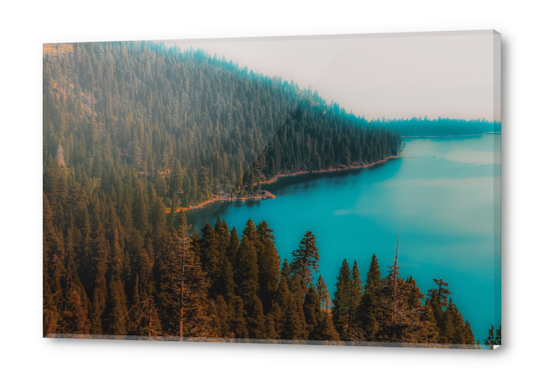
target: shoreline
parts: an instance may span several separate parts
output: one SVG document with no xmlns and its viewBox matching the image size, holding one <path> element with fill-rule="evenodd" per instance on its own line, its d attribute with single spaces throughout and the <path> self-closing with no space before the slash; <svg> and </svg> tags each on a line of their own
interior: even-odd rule
<svg viewBox="0 0 542 379">
<path fill-rule="evenodd" d="M 335 172 L 367 168 L 385 163 L 390 160 L 401 158 L 401 154 L 396 156 L 391 156 L 381 160 L 368 164 L 359 164 L 341 167 L 307 171 L 301 171 L 292 173 L 282 174 L 281 173 L 277 174 L 272 178 L 268 180 L 255 183 L 255 185 L 261 184 L 262 185 L 269 184 L 277 182 L 280 178 L 296 176 L 310 174 L 314 174 Z M 264 195 L 250 196 L 243 198 L 234 197 L 236 198 L 225 198 L 215 195 L 210 199 L 202 203 L 188 207 L 181 207 L 175 210 L 174 213 L 179 213 L 181 209 L 186 212 L 192 210 L 199 209 L 216 202 L 240 202 L 271 199 L 277 197 L 268 191 L 264 191 Z M 166 208 L 165 214 L 171 213 L 171 208 Z"/>
<path fill-rule="evenodd" d="M 222 197 L 215 195 L 210 199 L 202 203 L 188 207 L 180 207 L 173 213 L 179 213 L 182 209 L 186 212 L 191 210 L 203 208 L 207 205 L 217 202 L 240 202 L 261 200 L 265 200 L 275 198 L 277 197 L 268 191 L 264 191 L 264 194 L 257 195 L 253 196 L 247 196 L 242 198 L 234 197 Z M 171 208 L 166 208 L 165 214 L 171 213 Z"/>
<path fill-rule="evenodd" d="M 297 176 L 300 175 L 313 174 L 333 172 L 352 170 L 357 169 L 361 169 L 371 167 L 380 164 L 385 163 L 390 160 L 401 158 L 403 156 L 400 155 L 396 156 L 391 156 L 381 160 L 368 164 L 359 164 L 341 167 L 337 168 L 333 168 L 317 170 L 305 171 L 300 171 L 292 173 L 282 174 L 277 174 L 272 178 L 266 181 L 258 182 L 263 185 L 277 182 L 280 178 Z"/>
</svg>

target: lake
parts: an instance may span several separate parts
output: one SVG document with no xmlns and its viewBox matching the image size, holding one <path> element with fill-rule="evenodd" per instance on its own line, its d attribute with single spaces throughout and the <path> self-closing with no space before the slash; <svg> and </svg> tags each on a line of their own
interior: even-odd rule
<svg viewBox="0 0 542 379">
<path fill-rule="evenodd" d="M 235 225 L 240 236 L 246 222 L 250 218 L 257 224 L 265 219 L 274 231 L 279 255 L 291 262 L 291 252 L 296 249 L 305 232 L 310 229 L 315 236 L 320 255 L 320 272 L 324 278 L 332 296 L 340 266 L 346 257 L 351 269 L 355 259 L 364 280 L 373 254 L 377 255 L 383 277 L 387 274 L 388 266 L 392 264 L 398 232 L 401 230 L 399 248 L 400 277 L 412 275 L 424 294 L 434 286 L 433 277 L 448 282 L 453 301 L 471 325 L 476 338 L 482 342 L 492 324 L 500 325 L 500 135 L 484 135 L 477 137 L 406 138 L 402 157 L 371 168 L 319 174 L 308 174 L 284 178 L 263 187 L 276 195 L 276 199 L 251 202 L 214 204 L 187 213 L 188 221 L 200 230 L 208 220 L 213 224 L 219 213 L 231 229 Z"/>
</svg>

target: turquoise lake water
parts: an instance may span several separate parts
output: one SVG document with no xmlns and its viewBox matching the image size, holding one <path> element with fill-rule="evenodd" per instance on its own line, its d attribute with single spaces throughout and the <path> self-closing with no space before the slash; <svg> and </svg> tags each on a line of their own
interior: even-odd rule
<svg viewBox="0 0 542 379">
<path fill-rule="evenodd" d="M 451 297 L 465 318 L 469 320 L 476 338 L 482 342 L 492 324 L 500 324 L 500 135 L 486 135 L 478 137 L 417 138 L 404 139 L 403 157 L 371 168 L 323 174 L 309 174 L 285 178 L 264 187 L 278 197 L 274 199 L 253 202 L 214 204 L 202 209 L 188 212 L 188 221 L 200 230 L 207 221 L 214 223 L 219 213 L 231 229 L 235 225 L 240 236 L 246 222 L 250 217 L 256 224 L 265 219 L 273 230 L 279 255 L 291 261 L 291 252 L 296 249 L 305 232 L 309 229 L 315 235 L 320 254 L 320 270 L 332 295 L 342 261 L 346 258 L 351 268 L 355 259 L 364 280 L 372 254 L 376 254 L 383 275 L 387 274 L 387 266 L 392 264 L 398 231 L 401 230 L 399 252 L 400 276 L 405 277 L 411 274 L 425 295 L 434 285 L 432 278 L 441 278 L 450 284 Z"/>
</svg>

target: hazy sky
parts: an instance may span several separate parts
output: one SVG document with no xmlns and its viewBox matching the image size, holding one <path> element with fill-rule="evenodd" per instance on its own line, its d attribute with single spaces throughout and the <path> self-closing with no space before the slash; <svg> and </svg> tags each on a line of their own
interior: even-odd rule
<svg viewBox="0 0 542 379">
<path fill-rule="evenodd" d="M 283 80 L 293 80 L 303 87 L 311 86 L 320 96 L 329 101 L 334 100 L 347 110 L 370 119 L 377 118 L 409 118 L 414 116 L 445 117 L 471 119 L 483 118 L 500 120 L 500 109 L 494 108 L 494 87 L 500 97 L 499 83 L 494 83 L 494 56 L 501 52 L 493 47 L 495 34 L 491 31 L 475 32 L 387 34 L 276 38 L 195 40 L 163 41 L 169 46 L 177 44 L 181 49 L 201 49 L 236 62 L 241 66 L 268 76 L 281 76 Z"/>
</svg>

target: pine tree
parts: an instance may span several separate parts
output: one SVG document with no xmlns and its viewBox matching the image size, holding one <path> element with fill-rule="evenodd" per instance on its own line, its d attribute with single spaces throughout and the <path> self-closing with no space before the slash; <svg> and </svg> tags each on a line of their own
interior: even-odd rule
<svg viewBox="0 0 542 379">
<path fill-rule="evenodd" d="M 215 288 L 214 293 L 218 296 L 222 296 L 229 301 L 235 296 L 236 285 L 234 279 L 234 275 L 232 266 L 229 260 L 225 254 L 222 254 L 220 266 L 220 270 L 215 281 Z"/>
<path fill-rule="evenodd" d="M 472 331 L 471 326 L 468 320 L 465 321 L 464 334 L 464 338 L 465 344 L 473 345 L 475 344 L 475 340 L 474 335 Z"/>
<path fill-rule="evenodd" d="M 358 268 L 356 259 L 355 259 L 351 273 L 351 284 L 350 295 L 347 301 L 348 320 L 348 324 L 352 327 L 354 326 L 356 315 L 357 310 L 359 307 L 363 293 L 363 287 Z"/>
<path fill-rule="evenodd" d="M 423 330 L 420 334 L 419 342 L 424 343 L 434 343 L 438 342 L 439 332 L 437 321 L 434 315 L 433 309 L 430 302 L 427 302 L 425 306 L 422 309 L 420 319 L 424 326 Z"/>
<path fill-rule="evenodd" d="M 229 244 L 227 250 L 227 256 L 233 267 L 235 268 L 235 266 L 234 262 L 236 262 L 239 245 L 239 240 L 236 229 L 237 228 L 233 227 L 230 233 L 230 237 Z"/>
<path fill-rule="evenodd" d="M 492 327 L 489 329 L 488 336 L 484 341 L 484 345 L 490 349 L 493 349 L 494 346 L 500 346 L 501 344 L 501 329 L 500 325 L 499 328 L 496 332 L 493 324 Z M 479 340 L 478 343 L 479 345 Z"/>
<path fill-rule="evenodd" d="M 258 295 L 262 302 L 264 312 L 268 313 L 271 308 L 274 295 L 277 289 L 280 276 L 280 260 L 276 249 L 274 245 L 274 241 L 273 230 L 269 228 L 267 222 L 263 221 L 256 228 L 257 237 L 258 241 L 257 246 L 259 277 L 259 291 Z"/>
<path fill-rule="evenodd" d="M 290 292 L 291 297 L 293 297 L 295 304 L 299 316 L 299 320 L 302 329 L 301 333 L 302 339 L 307 339 L 309 334 L 305 318 L 303 305 L 304 301 L 304 296 L 308 291 L 308 289 L 304 287 L 300 277 L 296 274 L 293 274 L 291 280 L 292 285 L 292 289 Z"/>
<path fill-rule="evenodd" d="M 208 325 L 209 330 L 208 337 L 213 338 L 220 338 L 221 336 L 220 334 L 221 330 L 220 317 L 216 305 L 215 301 L 213 299 L 209 299 L 207 305 L 207 312 L 209 320 Z"/>
<path fill-rule="evenodd" d="M 225 338 L 230 338 L 231 335 L 230 330 L 230 317 L 227 303 L 221 295 L 218 295 L 215 301 L 218 318 L 219 329 L 218 330 L 218 336 Z"/>
<path fill-rule="evenodd" d="M 311 340 L 330 341 L 340 341 L 340 337 L 333 324 L 332 320 L 332 316 L 326 311 L 320 311 L 318 314 L 318 323 L 312 334 L 310 338 Z"/>
<path fill-rule="evenodd" d="M 365 291 L 371 291 L 380 288 L 382 285 L 381 272 L 380 274 L 379 265 L 376 257 L 377 256 L 373 254 L 367 276 Z"/>
<path fill-rule="evenodd" d="M 107 285 L 106 281 L 107 265 L 109 258 L 109 245 L 106 240 L 105 235 L 105 231 L 101 222 L 99 220 L 92 239 L 92 251 L 93 255 L 92 258 L 94 285 L 93 298 L 91 312 L 91 332 L 94 334 L 103 334 L 103 314 L 105 310 L 107 298 Z"/>
<path fill-rule="evenodd" d="M 263 310 L 262 304 L 259 298 L 255 297 L 250 303 L 249 309 L 247 312 L 247 326 L 249 338 L 262 339 L 266 338 L 265 318 Z"/>
<path fill-rule="evenodd" d="M 278 290 L 275 295 L 275 302 L 272 306 L 277 305 L 282 309 L 286 309 L 288 307 L 290 296 L 290 291 L 288 285 L 288 279 L 283 277 L 280 278 Z M 278 321 L 281 320 L 278 318 L 274 318 Z"/>
<path fill-rule="evenodd" d="M 376 256 L 373 254 L 367 276 L 366 284 L 360 304 L 357 311 L 357 323 L 364 332 L 364 339 L 368 341 L 374 341 L 379 328 L 379 324 L 378 320 L 380 316 L 380 301 L 378 294 L 382 287 L 382 281 L 378 263 Z"/>
<path fill-rule="evenodd" d="M 343 262 L 337 278 L 336 289 L 333 300 L 332 313 L 333 323 L 340 335 L 341 339 L 346 339 L 348 335 L 348 329 L 349 325 L 348 322 L 349 318 L 348 309 L 348 303 L 350 296 L 352 286 L 350 270 L 346 259 Z"/>
<path fill-rule="evenodd" d="M 450 297 L 450 305 L 448 309 L 451 313 L 450 317 L 452 322 L 454 331 L 451 337 L 451 344 L 462 345 L 466 344 L 466 334 L 467 332 L 463 320 L 462 316 L 455 305 L 452 302 Z"/>
<path fill-rule="evenodd" d="M 201 260 L 203 270 L 205 271 L 210 284 L 209 296 L 214 297 L 221 292 L 217 279 L 221 270 L 222 258 L 222 253 L 219 249 L 220 240 L 210 223 L 206 223 L 202 231 L 202 236 L 200 244 L 201 248 Z"/>
<path fill-rule="evenodd" d="M 298 341 L 303 340 L 305 335 L 306 331 L 303 325 L 301 317 L 296 300 L 294 295 L 290 294 L 288 304 L 283 314 L 282 331 L 281 338 L 285 339 L 298 340 Z"/>
<path fill-rule="evenodd" d="M 59 317 L 58 311 L 54 303 L 53 298 L 48 282 L 44 276 L 44 281 L 43 286 L 44 290 L 43 299 L 43 336 L 45 337 L 49 335 L 57 332 L 57 324 Z"/>
<path fill-rule="evenodd" d="M 62 315 L 63 324 L 64 324 L 63 332 L 67 334 L 90 334 L 90 323 L 88 317 L 88 311 L 85 303 L 84 292 L 80 287 L 73 285 L 69 285 L 66 290 L 66 307 Z"/>
<path fill-rule="evenodd" d="M 445 282 L 441 279 L 437 280 L 438 279 L 432 279 L 437 285 L 439 289 L 429 289 L 429 296 L 434 305 L 435 309 L 442 309 L 442 307 L 446 307 L 448 304 L 448 300 L 447 302 L 448 296 L 452 293 L 446 288 L 449 284 Z"/>
<path fill-rule="evenodd" d="M 245 225 L 245 229 L 243 231 L 242 235 L 247 237 L 246 238 L 254 243 L 256 243 L 257 239 L 257 234 L 255 225 L 253 221 L 249 217 L 249 219 Z"/>
<path fill-rule="evenodd" d="M 174 238 L 174 248 L 168 252 L 169 259 L 164 277 L 164 289 L 170 293 L 171 297 L 168 301 L 171 309 L 175 314 L 179 326 L 176 330 L 181 340 L 185 337 L 205 337 L 211 334 L 207 309 L 207 291 L 209 285 L 201 268 L 199 260 L 195 252 L 195 246 L 189 242 L 187 221 L 185 213 L 181 209 L 181 222 Z"/>
<path fill-rule="evenodd" d="M 318 272 L 319 253 L 315 241 L 314 235 L 309 231 L 307 231 L 300 243 L 299 248 L 292 253 L 293 257 L 291 266 L 292 272 L 296 274 L 301 278 L 303 286 L 307 288 L 313 283 L 314 279 L 313 275 Z"/>
<path fill-rule="evenodd" d="M 176 159 L 173 167 L 173 171 L 171 176 L 170 183 L 171 197 L 176 198 L 181 192 L 183 184 L 183 169 L 182 169 L 180 161 Z M 166 164 L 166 168 L 167 170 L 167 166 Z"/>
<path fill-rule="evenodd" d="M 317 293 L 315 289 L 311 286 L 308 291 L 304 299 L 303 308 L 306 323 L 307 327 L 307 331 L 310 337 L 311 334 L 317 326 L 318 322 L 318 315 L 320 311 L 320 301 Z"/>
<path fill-rule="evenodd" d="M 241 242 L 239 248 L 237 266 L 235 270 L 235 281 L 238 288 L 238 295 L 242 297 L 245 302 L 257 296 L 259 287 L 258 278 L 258 269 L 257 252 L 253 241 L 248 236 L 244 234 L 241 239 Z"/>
<path fill-rule="evenodd" d="M 317 281 L 317 289 L 316 289 L 319 297 L 320 305 L 320 309 L 330 309 L 331 303 L 331 299 L 328 291 L 327 286 L 322 276 L 323 275 L 320 275 Z"/>
<path fill-rule="evenodd" d="M 227 252 L 230 241 L 230 237 L 229 230 L 228 226 L 225 221 L 221 219 L 219 214 L 215 223 L 215 235 L 218 241 L 218 248 L 221 254 L 227 256 L 226 252 Z"/>
<path fill-rule="evenodd" d="M 230 322 L 231 328 L 231 337 L 234 338 L 243 339 L 248 338 L 248 331 L 246 327 L 246 321 L 245 317 L 246 313 L 243 302 L 242 297 L 236 296 L 230 304 L 229 313 Z"/>
<path fill-rule="evenodd" d="M 288 287 L 288 288 L 291 292 L 292 289 L 292 277 L 290 269 L 290 265 L 288 263 L 287 259 L 285 258 L 281 267 L 279 284 L 280 286 L 280 282 L 284 281 Z"/>
<path fill-rule="evenodd" d="M 421 301 L 425 298 L 425 296 L 421 291 L 417 285 L 415 280 L 414 280 L 411 275 L 406 281 L 410 288 L 408 299 L 408 309 L 411 310 L 417 309 L 423 306 Z"/>
<path fill-rule="evenodd" d="M 114 335 L 123 336 L 127 334 L 127 328 L 126 328 L 128 312 L 126 301 L 126 296 L 124 290 L 122 281 L 120 279 L 116 279 L 115 275 L 112 275 L 109 286 L 107 312 L 106 322 L 107 326 L 107 334 Z"/>
<path fill-rule="evenodd" d="M 410 286 L 399 276 L 399 266 L 398 262 L 399 248 L 399 235 L 397 241 L 396 252 L 393 265 L 389 267 L 388 275 L 384 280 L 384 287 L 375 293 L 381 299 L 381 316 L 379 321 L 380 327 L 376 337 L 378 341 L 387 342 L 416 342 L 413 330 L 421 325 L 415 325 L 418 321 L 413 314 L 407 311 L 407 303 Z"/>
<path fill-rule="evenodd" d="M 275 340 L 279 338 L 279 335 L 276 330 L 275 325 L 275 319 L 273 315 L 273 313 L 269 313 L 265 318 L 265 328 L 266 338 L 270 340 Z"/>
</svg>

